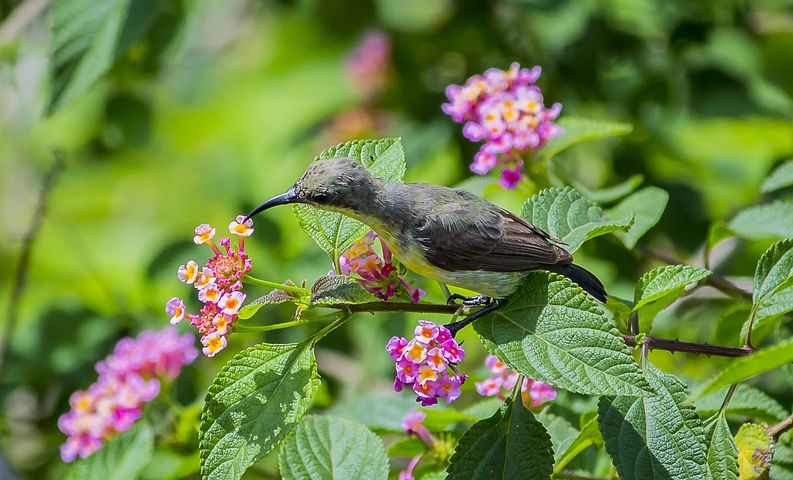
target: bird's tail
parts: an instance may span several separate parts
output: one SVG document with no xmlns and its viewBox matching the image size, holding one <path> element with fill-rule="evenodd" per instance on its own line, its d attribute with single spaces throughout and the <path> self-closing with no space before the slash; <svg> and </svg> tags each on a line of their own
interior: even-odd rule
<svg viewBox="0 0 793 480">
<path fill-rule="evenodd" d="M 551 271 L 562 275 L 568 278 L 580 286 L 586 292 L 596 299 L 604 303 L 607 301 L 607 293 L 603 285 L 597 277 L 586 269 L 574 264 L 567 264 L 563 265 L 555 265 L 548 268 Z"/>
</svg>

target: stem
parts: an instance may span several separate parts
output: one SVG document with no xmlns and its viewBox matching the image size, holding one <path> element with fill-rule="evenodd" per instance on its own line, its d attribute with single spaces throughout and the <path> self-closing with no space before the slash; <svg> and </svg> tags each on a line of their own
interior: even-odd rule
<svg viewBox="0 0 793 480">
<path fill-rule="evenodd" d="M 262 286 L 281 290 L 298 295 L 302 296 L 306 294 L 307 290 L 303 288 L 260 279 L 254 277 L 250 275 L 246 275 L 241 279 L 246 283 L 254 285 Z"/>
<path fill-rule="evenodd" d="M 422 303 L 400 302 L 372 302 L 360 304 L 332 304 L 327 307 L 349 311 L 350 313 L 373 312 L 402 312 L 415 313 L 438 314 L 455 314 L 460 309 L 460 305 L 448 304 L 436 304 Z"/>
<path fill-rule="evenodd" d="M 726 409 L 727 408 L 732 397 L 736 389 L 738 384 L 732 384 L 729 389 L 723 401 L 718 413 L 719 415 L 723 414 Z"/>
<path fill-rule="evenodd" d="M 334 317 L 338 316 L 337 312 L 332 314 L 309 319 L 301 319 L 285 322 L 273 324 L 252 326 L 236 324 L 234 328 L 235 331 L 244 332 L 260 332 L 271 331 L 288 328 L 296 326 L 319 322 L 323 321 L 332 316 Z"/>
<path fill-rule="evenodd" d="M 780 422 L 767 428 L 768 433 L 772 436 L 775 441 L 784 433 L 792 427 L 793 427 L 793 414 L 787 417 L 787 418 Z"/>
<path fill-rule="evenodd" d="M 741 288 L 725 278 L 714 273 L 704 279 L 703 282 L 721 291 L 726 294 L 740 297 L 751 301 L 753 297 L 752 293 Z M 635 247 L 640 252 L 672 265 L 682 265 L 685 263 L 676 258 L 658 251 L 642 243 L 637 243 Z"/>
<path fill-rule="evenodd" d="M 334 321 L 322 329 L 313 336 L 310 341 L 315 344 L 320 340 L 326 336 L 350 318 L 351 314 L 348 312 L 344 312 Z"/>
<path fill-rule="evenodd" d="M 15 329 L 19 312 L 19 305 L 26 287 L 29 267 L 34 245 L 47 210 L 49 197 L 58 177 L 65 165 L 65 157 L 60 151 L 53 152 L 55 160 L 45 175 L 40 189 L 36 206 L 29 226 L 22 239 L 22 246 L 17 263 L 15 275 L 7 310 L 7 315 L 0 347 L 0 372 Z"/>
<path fill-rule="evenodd" d="M 756 351 L 750 347 L 739 348 L 687 342 L 676 340 L 663 339 L 647 336 L 643 338 L 643 345 L 646 345 L 649 350 L 663 350 L 673 352 L 684 352 L 688 353 L 729 357 L 738 357 L 747 356 Z M 627 346 L 636 346 L 636 337 L 628 335 L 622 335 Z"/>
<path fill-rule="evenodd" d="M 744 341 L 744 347 L 749 348 L 753 348 L 751 345 L 751 338 L 754 320 L 755 320 L 757 310 L 756 307 L 756 303 L 752 308 L 750 314 L 747 329 L 746 335 Z"/>
</svg>

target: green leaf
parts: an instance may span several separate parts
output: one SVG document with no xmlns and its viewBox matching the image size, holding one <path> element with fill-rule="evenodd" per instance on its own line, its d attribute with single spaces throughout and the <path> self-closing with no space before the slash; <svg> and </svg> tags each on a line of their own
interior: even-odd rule
<svg viewBox="0 0 793 480">
<path fill-rule="evenodd" d="M 392 394 L 386 395 L 357 395 L 336 404 L 326 412 L 330 415 L 349 419 L 359 422 L 372 429 L 397 432 L 405 431 L 401 425 L 402 419 L 411 411 L 416 409 L 417 405 L 415 398 L 411 398 L 407 395 Z"/>
<path fill-rule="evenodd" d="M 135 480 L 151 458 L 154 450 L 154 435 L 151 427 L 145 421 L 140 421 L 130 429 L 114 437 L 98 450 L 86 458 L 80 459 L 70 466 L 66 478 L 68 480 Z"/>
<path fill-rule="evenodd" d="M 754 318 L 753 331 L 761 329 L 768 331 L 780 316 L 793 311 L 793 239 L 786 239 L 775 244 L 765 252 L 758 263 L 753 282 L 753 314 Z"/>
<path fill-rule="evenodd" d="M 270 305 L 280 304 L 297 300 L 296 296 L 288 292 L 279 289 L 275 289 L 267 294 L 258 298 L 243 306 L 240 310 L 238 316 L 239 319 L 247 319 L 252 318 L 263 306 Z"/>
<path fill-rule="evenodd" d="M 645 368 L 645 377 L 658 394 L 641 398 L 631 397 L 603 397 L 599 404 L 599 422 L 607 450 L 622 480 L 649 480 L 672 479 L 676 480 L 705 479 L 707 474 L 706 457 L 707 453 L 702 422 L 687 399 L 688 391 L 684 383 L 673 376 L 662 372 L 647 361 Z"/>
<path fill-rule="evenodd" d="M 378 298 L 366 291 L 358 282 L 351 278 L 339 275 L 334 276 L 323 276 L 318 278 L 312 286 L 311 290 L 312 294 L 310 304 L 318 306 L 336 304 L 359 304 L 378 301 Z"/>
<path fill-rule="evenodd" d="M 332 479 L 366 480 L 387 479 L 389 466 L 383 442 L 363 425 L 347 419 L 313 415 L 304 417 L 295 431 L 284 443 L 281 448 L 279 458 L 280 473 L 285 480 L 309 480 Z"/>
<path fill-rule="evenodd" d="M 780 421 L 787 416 L 785 409 L 775 400 L 760 390 L 742 382 L 737 386 L 725 411 L 729 415 L 748 417 L 767 422 L 775 422 Z M 697 410 L 701 416 L 710 416 L 718 412 L 723 402 L 726 390 L 720 390 L 703 397 L 697 401 Z"/>
<path fill-rule="evenodd" d="M 541 422 L 550 436 L 555 458 L 557 461 L 564 452 L 566 452 L 572 442 L 579 436 L 580 432 L 574 427 L 564 418 L 545 411 L 537 414 L 537 419 Z"/>
<path fill-rule="evenodd" d="M 522 208 L 521 215 L 531 223 L 564 242 L 566 250 L 573 253 L 586 241 L 595 237 L 620 230 L 628 231 L 633 220 L 632 214 L 625 215 L 621 220 L 615 221 L 607 217 L 599 206 L 584 198 L 581 194 L 571 187 L 554 187 L 540 192 L 529 198 Z"/>
<path fill-rule="evenodd" d="M 557 122 L 564 130 L 563 134 L 549 141 L 539 152 L 538 157 L 540 160 L 547 161 L 559 153 L 579 143 L 601 139 L 615 136 L 628 135 L 633 129 L 632 124 L 617 122 L 587 119 L 570 116 L 565 116 Z"/>
<path fill-rule="evenodd" d="M 726 419 L 724 415 L 717 415 L 709 419 L 705 424 L 705 439 L 708 451 L 707 456 L 707 465 L 709 474 L 709 478 L 716 480 L 734 480 L 738 478 L 738 473 L 737 448 Z"/>
<path fill-rule="evenodd" d="M 579 433 L 566 447 L 563 451 L 559 451 L 555 450 L 556 463 L 554 467 L 554 474 L 561 472 L 573 459 L 590 446 L 600 437 L 596 415 L 590 419 L 583 423 L 582 427 Z"/>
<path fill-rule="evenodd" d="M 623 218 L 631 214 L 635 215 L 633 226 L 626 232 L 614 232 L 627 248 L 633 248 L 642 236 L 654 226 L 661 218 L 667 204 L 669 196 L 667 192 L 657 187 L 646 187 L 626 197 L 615 206 L 607 211 L 608 216 L 615 219 Z"/>
<path fill-rule="evenodd" d="M 762 184 L 760 189 L 762 193 L 767 193 L 792 186 L 793 186 L 793 159 L 787 161 L 775 168 Z"/>
<path fill-rule="evenodd" d="M 740 212 L 729 221 L 728 225 L 737 235 L 747 239 L 757 240 L 771 238 L 782 238 L 793 237 L 793 217 L 790 213 L 793 209 L 793 199 L 784 199 L 748 208 Z"/>
<path fill-rule="evenodd" d="M 733 360 L 723 367 L 718 375 L 695 392 L 694 398 L 698 398 L 712 392 L 736 383 L 739 383 L 787 364 L 793 361 L 793 339 L 789 339 L 776 345 L 758 351 L 748 356 Z"/>
<path fill-rule="evenodd" d="M 637 283 L 635 291 L 633 312 L 638 312 L 640 323 L 640 331 L 645 333 L 651 330 L 652 321 L 659 311 L 668 306 L 685 293 L 685 286 L 699 281 L 711 274 L 707 269 L 694 267 L 686 265 L 670 265 L 656 268 L 642 275 Z"/>
<path fill-rule="evenodd" d="M 566 278 L 549 272 L 536 271 L 529 273 L 521 287 L 507 299 L 507 304 L 474 323 L 476 331 L 481 335 L 488 350 L 514 369 L 527 376 L 573 392 L 597 395 L 645 395 L 652 392 L 627 348 L 619 331 L 612 325 L 599 304 L 579 287 Z"/>
<path fill-rule="evenodd" d="M 295 205 L 294 210 L 300 225 L 331 258 L 334 263 L 338 261 L 339 256 L 349 248 L 354 241 L 362 237 L 370 228 L 362 223 L 340 214 L 323 210 L 307 205 Z M 401 181 L 404 175 L 406 166 L 403 147 L 399 139 L 390 138 L 378 140 L 358 140 L 339 144 L 324 151 L 317 157 L 316 161 L 337 157 L 351 157 L 361 162 L 375 176 L 384 180 Z"/>
<path fill-rule="evenodd" d="M 447 471 L 449 480 L 487 480 L 520 478 L 529 480 L 536 479 L 550 479 L 554 460 L 551 439 L 543 426 L 521 402 L 514 403 L 509 398 L 500 409 L 490 418 L 478 422 L 469 428 L 460 440 Z"/>
<path fill-rule="evenodd" d="M 90 0 L 60 0 L 53 3 L 50 13 L 53 36 L 53 50 L 54 82 L 53 95 L 48 108 L 51 114 L 73 99 L 88 91 L 95 82 L 111 68 L 116 59 L 125 53 L 133 43 L 145 33 L 152 24 L 159 11 L 159 0 L 108 0 L 100 2 L 94 2 Z"/>
<path fill-rule="evenodd" d="M 756 480 L 767 479 L 774 450 L 774 440 L 763 425 L 750 423 L 742 425 L 735 437 L 738 453 L 738 467 L 741 480 Z"/>
<path fill-rule="evenodd" d="M 494 397 L 488 397 L 464 409 L 463 412 L 467 415 L 477 420 L 481 420 L 492 416 L 502 405 L 504 401 Z"/>
<path fill-rule="evenodd" d="M 570 183 L 587 198 L 592 201 L 599 204 L 605 204 L 613 202 L 622 198 L 631 193 L 643 183 L 644 178 L 641 174 L 637 174 L 630 177 L 624 181 L 613 186 L 601 188 L 597 190 L 591 190 L 579 182 L 574 181 Z"/>
<path fill-rule="evenodd" d="M 297 344 L 259 344 L 244 350 L 235 356 L 217 375 L 208 390 L 200 426 L 200 445 L 201 471 L 202 479 L 239 479 L 248 467 L 268 453 L 290 433 L 307 409 L 310 398 L 320 382 L 314 357 L 313 342 L 304 342 Z"/>
</svg>

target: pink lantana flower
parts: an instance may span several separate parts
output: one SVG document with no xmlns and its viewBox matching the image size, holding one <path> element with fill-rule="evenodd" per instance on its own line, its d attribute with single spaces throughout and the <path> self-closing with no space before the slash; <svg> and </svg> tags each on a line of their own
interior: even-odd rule
<svg viewBox="0 0 793 480">
<path fill-rule="evenodd" d="M 488 355 L 485 361 L 487 367 L 494 375 L 480 382 L 475 382 L 476 389 L 479 394 L 485 396 L 493 396 L 504 399 L 516 385 L 520 375 L 515 371 L 511 369 L 494 355 Z M 529 408 L 538 407 L 547 402 L 552 401 L 557 398 L 557 392 L 551 385 L 529 378 L 524 378 L 521 387 L 522 402 Z"/>
</svg>

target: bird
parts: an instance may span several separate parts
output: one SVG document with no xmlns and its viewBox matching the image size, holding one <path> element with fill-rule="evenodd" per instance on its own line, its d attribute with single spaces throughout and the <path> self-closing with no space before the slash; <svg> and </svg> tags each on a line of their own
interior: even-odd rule
<svg viewBox="0 0 793 480">
<path fill-rule="evenodd" d="M 462 320 L 446 325 L 454 333 L 464 326 L 504 305 L 505 299 L 519 287 L 530 271 L 547 270 L 567 277 L 596 299 L 605 303 L 607 296 L 604 286 L 594 274 L 573 263 L 572 255 L 561 246 L 563 242 L 515 214 L 464 190 L 425 183 L 406 183 L 379 179 L 355 158 L 335 157 L 314 161 L 288 191 L 263 202 L 248 214 L 248 219 L 272 207 L 289 204 L 304 204 L 345 215 L 368 225 L 385 243 L 402 265 L 412 272 L 444 284 L 463 288 L 481 294 L 475 297 L 451 296 L 468 305 L 480 304 L 485 306 Z"/>
</svg>

